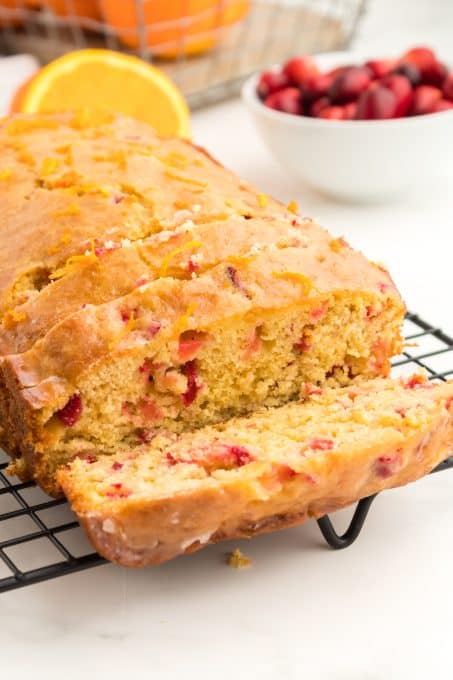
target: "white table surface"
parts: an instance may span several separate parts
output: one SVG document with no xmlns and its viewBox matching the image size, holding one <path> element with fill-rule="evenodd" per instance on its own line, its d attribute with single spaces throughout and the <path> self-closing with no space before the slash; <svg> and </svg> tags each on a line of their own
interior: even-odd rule
<svg viewBox="0 0 453 680">
<path fill-rule="evenodd" d="M 453 539 L 453 472 L 446 472 L 378 497 L 361 538 L 349 549 L 336 553 L 325 548 L 315 522 L 239 544 L 254 563 L 250 569 L 239 571 L 224 566 L 224 553 L 240 542 L 215 546 L 168 564 L 138 572 L 109 565 L 0 596 L 0 678 L 99 678 L 113 680 L 139 677 L 152 678 L 246 679 L 373 680 L 452 678 L 451 634 L 453 623 Z M 193 120 L 194 138 L 240 174 L 282 200 L 298 199 L 304 213 L 315 216 L 335 233 L 343 235 L 372 258 L 387 262 L 411 309 L 453 333 L 450 293 L 453 286 L 453 197 L 443 166 L 439 167 L 439 178 L 423 191 L 391 205 L 359 206 L 332 203 L 298 184 L 274 163 L 259 141 L 240 103 L 235 101 L 198 113 Z M 419 42 L 430 42 L 452 57 L 453 5 L 449 0 L 373 0 L 355 45 L 375 49 L 378 54 Z M 445 163 L 452 154 L 452 140 L 445 140 Z M 336 516 L 339 524 L 346 522 L 347 511 Z"/>
</svg>

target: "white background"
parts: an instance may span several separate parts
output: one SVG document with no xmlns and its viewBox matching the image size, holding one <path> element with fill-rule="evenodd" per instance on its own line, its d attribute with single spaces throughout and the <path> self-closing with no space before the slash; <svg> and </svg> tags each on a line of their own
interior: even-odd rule
<svg viewBox="0 0 453 680">
<path fill-rule="evenodd" d="M 215 546 L 163 566 L 133 572 L 110 565 L 0 596 L 0 678 L 107 678 L 111 680 L 140 677 L 149 678 L 251 679 L 364 680 L 423 679 L 450 680 L 453 676 L 451 637 L 453 622 L 453 472 L 447 472 L 380 496 L 372 509 L 363 534 L 355 545 L 341 553 L 325 549 L 315 523 L 241 543 L 241 547 L 253 560 L 253 567 L 239 572 L 224 566 L 224 552 L 239 543 Z M 445 153 L 432 186 L 395 204 L 359 207 L 331 202 L 298 185 L 280 170 L 262 147 L 240 103 L 233 102 L 198 113 L 193 120 L 194 137 L 238 173 L 284 201 L 297 198 L 304 214 L 311 215 L 377 260 L 387 262 L 410 307 L 453 334 L 451 293 L 453 281 L 452 263 L 453 197 L 446 170 L 453 157 L 453 140 L 445 139 Z M 381 55 L 417 43 L 432 43 L 453 64 L 453 2 L 446 0 L 371 0 L 355 46 Z"/>
</svg>

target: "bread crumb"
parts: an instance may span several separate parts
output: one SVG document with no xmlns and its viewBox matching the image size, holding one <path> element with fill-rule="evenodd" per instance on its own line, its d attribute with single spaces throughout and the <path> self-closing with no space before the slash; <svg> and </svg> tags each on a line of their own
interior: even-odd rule
<svg viewBox="0 0 453 680">
<path fill-rule="evenodd" d="M 258 193 L 258 204 L 260 208 L 266 208 L 268 204 L 268 198 L 266 194 L 264 194 L 260 193 L 259 195 Z"/>
<path fill-rule="evenodd" d="M 228 556 L 227 562 L 229 566 L 238 569 L 246 568 L 252 565 L 252 560 L 242 553 L 239 549 L 234 549 Z"/>
</svg>

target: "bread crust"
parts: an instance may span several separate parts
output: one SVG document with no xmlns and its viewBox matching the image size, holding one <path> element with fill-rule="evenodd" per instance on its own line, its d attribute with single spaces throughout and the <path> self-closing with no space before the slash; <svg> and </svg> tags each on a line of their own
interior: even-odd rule
<svg viewBox="0 0 453 680">
<path fill-rule="evenodd" d="M 303 523 L 311 518 L 317 518 L 342 508 L 358 500 L 386 489 L 404 485 L 425 475 L 447 457 L 453 445 L 453 431 L 452 416 L 443 409 L 428 428 L 406 440 L 401 449 L 401 466 L 386 478 L 375 475 L 375 460 L 386 451 L 371 449 L 365 445 L 362 451 L 352 458 L 336 457 L 330 452 L 319 456 L 317 485 L 307 485 L 306 475 L 300 474 L 284 482 L 266 497 L 257 495 L 256 486 L 245 479 L 234 480 L 205 489 L 160 499 L 137 499 L 131 502 L 109 503 L 97 508 L 67 470 L 58 472 L 59 480 L 71 504 L 96 551 L 108 560 L 130 567 L 141 567 L 166 561 L 182 554 L 196 551 L 209 544 L 231 539 L 249 538 L 255 535 Z"/>
</svg>

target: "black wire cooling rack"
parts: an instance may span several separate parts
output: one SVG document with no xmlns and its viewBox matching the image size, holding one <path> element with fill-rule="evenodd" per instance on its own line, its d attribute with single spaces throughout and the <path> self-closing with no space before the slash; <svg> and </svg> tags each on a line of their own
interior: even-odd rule
<svg viewBox="0 0 453 680">
<path fill-rule="evenodd" d="M 0 593 L 106 563 L 104 559 L 93 552 L 66 501 L 51 499 L 31 482 L 23 483 L 6 475 L 7 457 L 0 452 Z M 425 369 L 432 380 L 446 380 L 448 376 L 453 376 L 453 340 L 438 328 L 433 327 L 415 314 L 408 314 L 405 323 L 405 337 L 409 345 L 402 355 L 396 358 L 393 371 L 395 375 L 406 375 L 420 368 Z M 325 516 L 317 521 L 327 544 L 335 549 L 342 549 L 352 544 L 358 537 L 375 496 L 371 496 L 358 502 L 348 529 L 341 535 L 337 534 L 329 517 Z M 438 466 L 434 471 L 441 471 L 453 467 L 453 455 Z"/>
</svg>

